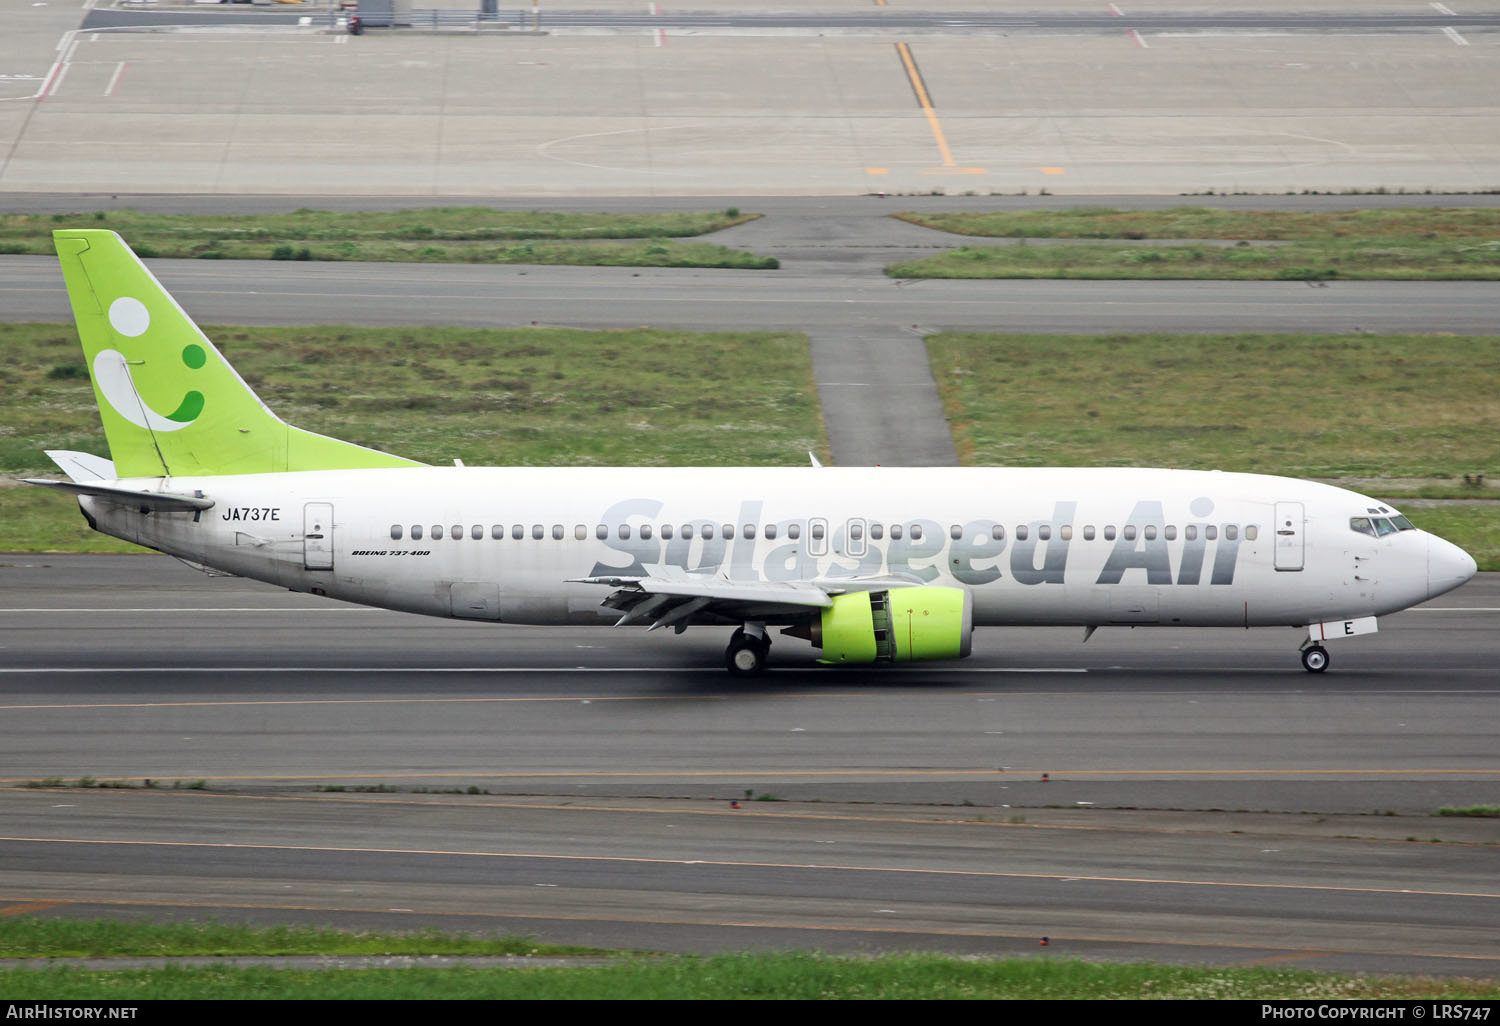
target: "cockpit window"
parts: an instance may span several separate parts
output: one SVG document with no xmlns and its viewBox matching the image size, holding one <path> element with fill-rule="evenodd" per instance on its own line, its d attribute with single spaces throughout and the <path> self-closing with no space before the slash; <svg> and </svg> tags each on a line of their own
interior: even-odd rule
<svg viewBox="0 0 1500 1026">
<path fill-rule="evenodd" d="M 1392 533 L 1396 533 L 1396 529 L 1386 518 L 1374 518 L 1373 523 L 1377 531 L 1378 535 L 1382 537 Z"/>
<path fill-rule="evenodd" d="M 1370 519 L 1366 517 L 1352 517 L 1350 520 L 1350 527 L 1354 532 L 1364 534 L 1373 537 L 1377 536 L 1376 530 L 1371 523 Z"/>
<path fill-rule="evenodd" d="M 1415 526 L 1409 519 L 1402 515 L 1397 514 L 1391 517 L 1392 522 L 1399 531 L 1416 530 Z"/>
</svg>

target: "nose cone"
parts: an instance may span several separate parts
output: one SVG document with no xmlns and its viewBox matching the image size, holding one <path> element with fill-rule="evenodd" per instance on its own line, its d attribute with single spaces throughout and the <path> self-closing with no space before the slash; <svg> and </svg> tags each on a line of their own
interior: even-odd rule
<svg viewBox="0 0 1500 1026">
<path fill-rule="evenodd" d="M 1477 563 L 1466 551 L 1440 538 L 1428 535 L 1428 551 L 1427 594 L 1430 599 L 1459 587 L 1473 577 L 1477 571 Z"/>
</svg>

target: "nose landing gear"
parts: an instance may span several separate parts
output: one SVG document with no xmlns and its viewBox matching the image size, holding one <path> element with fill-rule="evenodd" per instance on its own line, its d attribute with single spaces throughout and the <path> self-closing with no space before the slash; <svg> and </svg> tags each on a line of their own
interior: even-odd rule
<svg viewBox="0 0 1500 1026">
<path fill-rule="evenodd" d="M 1329 656 L 1327 650 L 1321 645 L 1313 644 L 1302 649 L 1301 654 L 1302 664 L 1307 671 L 1313 673 L 1320 673 L 1326 670 L 1329 664 Z"/>
</svg>

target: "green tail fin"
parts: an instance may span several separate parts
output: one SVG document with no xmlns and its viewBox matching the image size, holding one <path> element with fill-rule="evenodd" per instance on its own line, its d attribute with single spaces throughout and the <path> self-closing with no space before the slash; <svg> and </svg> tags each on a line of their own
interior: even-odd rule
<svg viewBox="0 0 1500 1026">
<path fill-rule="evenodd" d="M 60 230 L 54 238 L 113 461 L 120 477 L 219 475 L 311 470 L 417 466 L 413 461 L 292 427 L 279 419 L 262 402 L 116 233 L 105 230 Z"/>
</svg>

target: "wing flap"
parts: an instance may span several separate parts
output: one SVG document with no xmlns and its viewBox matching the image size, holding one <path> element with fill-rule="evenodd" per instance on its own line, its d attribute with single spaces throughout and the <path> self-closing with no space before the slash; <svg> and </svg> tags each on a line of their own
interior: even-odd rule
<svg viewBox="0 0 1500 1026">
<path fill-rule="evenodd" d="M 602 601 L 601 606 L 622 611 L 616 627 L 650 620 L 650 630 L 671 626 L 680 632 L 698 615 L 715 622 L 795 616 L 833 605 L 828 590 L 810 582 L 733 581 L 727 578 L 674 572 L 669 568 L 666 574 L 641 576 L 603 576 L 577 579 L 569 583 L 595 584 L 613 589 Z"/>
</svg>

